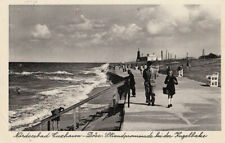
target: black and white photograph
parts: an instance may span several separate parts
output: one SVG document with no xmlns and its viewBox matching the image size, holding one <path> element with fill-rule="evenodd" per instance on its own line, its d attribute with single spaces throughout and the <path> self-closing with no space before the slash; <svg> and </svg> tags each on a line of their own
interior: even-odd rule
<svg viewBox="0 0 225 143">
<path fill-rule="evenodd" d="M 9 5 L 9 26 L 8 93 L 8 131 L 15 131 L 178 131 L 222 131 L 221 118 L 221 5 L 213 4 L 145 4 L 141 5 L 135 4 L 120 4 L 90 5 L 74 4 L 72 5 Z"/>
</svg>

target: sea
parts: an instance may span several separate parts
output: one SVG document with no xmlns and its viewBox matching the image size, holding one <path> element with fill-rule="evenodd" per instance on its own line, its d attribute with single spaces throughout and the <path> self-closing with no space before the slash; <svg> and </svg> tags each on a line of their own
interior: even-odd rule
<svg viewBox="0 0 225 143">
<path fill-rule="evenodd" d="M 9 120 L 10 130 L 21 130 L 36 123 L 41 120 L 51 115 L 51 110 L 61 107 L 66 108 L 88 97 L 88 93 L 90 93 L 94 88 L 99 87 L 109 86 L 106 74 L 109 64 L 105 63 L 30 63 L 10 62 L 9 65 Z"/>
</svg>

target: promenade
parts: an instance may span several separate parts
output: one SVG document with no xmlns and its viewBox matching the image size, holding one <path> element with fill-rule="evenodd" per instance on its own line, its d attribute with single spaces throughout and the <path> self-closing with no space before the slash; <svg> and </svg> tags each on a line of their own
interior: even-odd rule
<svg viewBox="0 0 225 143">
<path fill-rule="evenodd" d="M 155 91 L 156 97 L 155 106 L 148 106 L 145 102 L 145 98 L 144 81 L 140 72 L 141 71 L 132 70 L 135 78 L 136 84 L 136 97 L 130 97 L 130 105 L 129 109 L 126 102 L 125 109 L 125 114 L 124 121 L 121 128 L 122 131 L 138 131 L 161 130 L 201 130 L 214 131 L 221 130 L 221 88 L 217 87 L 214 88 L 205 86 L 203 83 L 199 82 L 183 77 L 177 78 L 179 83 L 176 87 L 176 94 L 175 94 L 172 102 L 173 106 L 172 108 L 167 108 L 168 102 L 167 95 L 162 93 L 162 87 L 165 86 L 164 81 L 166 76 L 160 74 L 156 81 L 157 83 Z M 119 70 L 115 70 L 115 73 L 121 76 L 128 76 L 128 74 Z"/>
</svg>

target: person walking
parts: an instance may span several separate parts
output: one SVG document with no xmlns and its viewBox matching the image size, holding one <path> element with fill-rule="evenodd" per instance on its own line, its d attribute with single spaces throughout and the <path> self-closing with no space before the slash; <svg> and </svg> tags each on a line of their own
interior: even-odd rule
<svg viewBox="0 0 225 143">
<path fill-rule="evenodd" d="M 143 72 L 144 84 L 145 88 L 146 104 L 147 102 L 149 107 L 152 102 L 152 106 L 154 106 L 155 100 L 155 95 L 154 90 L 153 90 L 155 86 L 155 82 L 152 68 L 152 62 L 150 61 L 147 62 L 147 67 Z"/>
<path fill-rule="evenodd" d="M 141 74 L 142 74 L 142 66 L 139 66 L 138 68 Z"/>
<path fill-rule="evenodd" d="M 129 77 L 128 75 L 129 79 L 129 81 L 130 89 L 132 90 L 132 94 L 134 98 L 136 95 L 135 82 L 134 76 L 132 72 L 130 71 L 132 70 L 128 70 Z"/>
<path fill-rule="evenodd" d="M 167 75 L 165 80 L 164 83 L 167 84 L 166 88 L 168 92 L 168 108 L 172 107 L 172 100 L 173 96 L 175 93 L 175 84 L 178 85 L 178 82 L 176 78 L 173 74 L 173 72 L 174 71 L 170 70 L 168 71 L 168 75 Z"/>
<path fill-rule="evenodd" d="M 169 75 L 169 71 L 172 69 L 170 68 L 172 67 L 168 66 L 166 68 L 166 74 Z"/>
</svg>

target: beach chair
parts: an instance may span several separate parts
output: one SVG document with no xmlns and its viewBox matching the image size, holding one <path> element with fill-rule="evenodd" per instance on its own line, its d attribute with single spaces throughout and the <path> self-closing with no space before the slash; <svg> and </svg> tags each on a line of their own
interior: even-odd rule
<svg viewBox="0 0 225 143">
<path fill-rule="evenodd" d="M 207 85 L 209 85 L 211 87 L 218 87 L 219 75 L 218 71 L 217 73 L 216 71 L 215 73 L 211 75 L 207 75 L 206 77 L 208 81 L 207 80 Z"/>
</svg>

